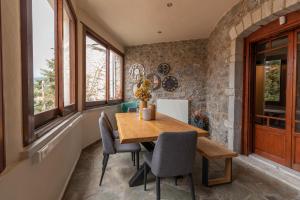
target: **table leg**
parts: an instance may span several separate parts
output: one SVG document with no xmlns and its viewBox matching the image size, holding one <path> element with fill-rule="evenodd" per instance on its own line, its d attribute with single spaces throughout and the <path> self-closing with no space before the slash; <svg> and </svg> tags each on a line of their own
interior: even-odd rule
<svg viewBox="0 0 300 200">
<path fill-rule="evenodd" d="M 144 165 L 146 165 L 146 163 L 143 163 L 143 164 L 130 180 L 129 182 L 129 186 L 132 187 L 138 186 L 144 184 Z M 147 151 L 152 152 L 153 152 L 155 145 L 155 143 L 153 142 L 142 142 L 144 143 L 140 143 L 146 148 Z M 149 169 L 151 168 L 147 167 L 147 173 L 151 170 Z"/>
<path fill-rule="evenodd" d="M 155 147 L 155 143 L 153 142 L 142 142 L 141 144 L 145 147 L 147 151 L 152 152 L 153 152 L 153 151 Z"/>
</svg>

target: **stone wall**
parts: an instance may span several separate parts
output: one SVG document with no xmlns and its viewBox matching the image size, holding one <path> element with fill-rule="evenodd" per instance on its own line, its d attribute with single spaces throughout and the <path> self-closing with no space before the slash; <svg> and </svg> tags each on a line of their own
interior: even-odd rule
<svg viewBox="0 0 300 200">
<path fill-rule="evenodd" d="M 207 49 L 208 49 L 208 55 L 207 88 L 207 110 L 209 114 L 210 122 L 210 132 L 213 139 L 228 145 L 228 147 L 237 151 L 241 151 L 241 136 L 242 114 L 243 75 L 243 39 L 264 25 L 276 19 L 280 16 L 300 9 L 300 4 L 298 0 L 241 0 L 238 4 L 231 9 L 219 22 L 209 38 Z"/>
<path fill-rule="evenodd" d="M 157 68 L 160 63 L 168 63 L 171 68 L 169 75 L 175 76 L 178 80 L 179 86 L 174 92 L 167 92 L 162 87 L 152 93 L 153 99 L 154 101 L 159 98 L 183 99 L 187 99 L 191 100 L 191 112 L 198 110 L 206 111 L 206 86 L 205 88 L 207 65 L 206 58 L 207 48 L 206 50 L 207 40 L 190 40 L 188 41 L 172 42 L 128 47 L 125 52 L 125 99 L 128 100 L 134 99 L 133 90 L 133 83 L 129 76 L 129 70 L 132 65 L 138 63 L 144 66 L 146 74 L 157 72 Z M 164 76 L 160 75 L 162 81 Z"/>
</svg>

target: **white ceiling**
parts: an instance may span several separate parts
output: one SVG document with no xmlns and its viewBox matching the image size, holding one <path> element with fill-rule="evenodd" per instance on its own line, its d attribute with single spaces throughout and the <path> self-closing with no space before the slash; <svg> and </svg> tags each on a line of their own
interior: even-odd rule
<svg viewBox="0 0 300 200">
<path fill-rule="evenodd" d="M 100 23 L 124 45 L 128 46 L 153 43 L 194 39 L 208 38 L 209 34 L 211 33 L 218 22 L 239 0 L 78 0 L 79 7 L 92 18 Z M 174 5 L 170 8 L 166 6 L 168 2 L 172 2 Z M 162 33 L 158 35 L 157 31 L 162 31 Z"/>
</svg>

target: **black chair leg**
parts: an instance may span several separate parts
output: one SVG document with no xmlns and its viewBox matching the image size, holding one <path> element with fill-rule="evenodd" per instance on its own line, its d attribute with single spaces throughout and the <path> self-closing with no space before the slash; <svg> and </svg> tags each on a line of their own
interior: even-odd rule
<svg viewBox="0 0 300 200">
<path fill-rule="evenodd" d="M 156 194 L 157 198 L 155 199 L 160 200 L 160 177 L 156 177 Z"/>
<path fill-rule="evenodd" d="M 147 177 L 147 169 L 148 167 L 146 163 L 144 163 L 144 191 L 146 191 Z"/>
<path fill-rule="evenodd" d="M 102 172 L 99 186 L 101 186 L 102 182 L 105 172 L 109 157 L 109 154 L 103 154 L 103 161 Z"/>
<path fill-rule="evenodd" d="M 134 153 L 136 154 L 136 162 L 137 170 L 139 170 L 139 152 Z"/>
<path fill-rule="evenodd" d="M 192 174 L 189 174 L 190 181 L 190 185 L 192 196 L 192 200 L 195 200 L 195 193 L 193 179 Z"/>
<path fill-rule="evenodd" d="M 132 161 L 134 160 L 134 156 L 133 152 L 131 153 Z"/>
<path fill-rule="evenodd" d="M 178 177 L 174 177 L 175 184 L 177 187 L 177 183 Z"/>
<path fill-rule="evenodd" d="M 133 166 L 135 166 L 135 152 L 132 152 L 133 156 Z"/>
</svg>

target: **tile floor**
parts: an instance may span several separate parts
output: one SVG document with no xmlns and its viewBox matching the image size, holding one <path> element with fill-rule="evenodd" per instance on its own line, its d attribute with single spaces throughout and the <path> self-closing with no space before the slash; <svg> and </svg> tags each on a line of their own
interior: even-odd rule
<svg viewBox="0 0 300 200">
<path fill-rule="evenodd" d="M 142 186 L 130 188 L 127 182 L 137 169 L 132 165 L 131 154 L 119 154 L 111 156 L 109 160 L 105 176 L 101 187 L 98 186 L 101 172 L 102 156 L 102 146 L 99 142 L 87 148 L 83 151 L 81 156 L 72 176 L 64 196 L 63 200 L 152 200 L 156 199 L 155 192 L 155 181 L 154 177 L 149 176 L 148 190 L 144 191 Z M 206 200 L 300 200 L 300 192 L 252 168 L 238 160 L 234 160 L 233 165 L 233 176 L 234 180 L 232 184 L 223 185 L 209 188 L 205 187 L 201 184 L 201 156 L 197 155 L 194 170 L 194 177 L 197 199 Z M 178 186 L 174 186 L 174 179 L 163 179 L 161 185 L 161 195 L 162 199 L 175 200 L 180 200 L 191 199 L 190 192 L 188 185 L 188 179 L 184 178 L 178 180 Z M 211 176 L 216 176 L 222 173 L 223 162 L 219 161 L 210 164 Z"/>
</svg>

